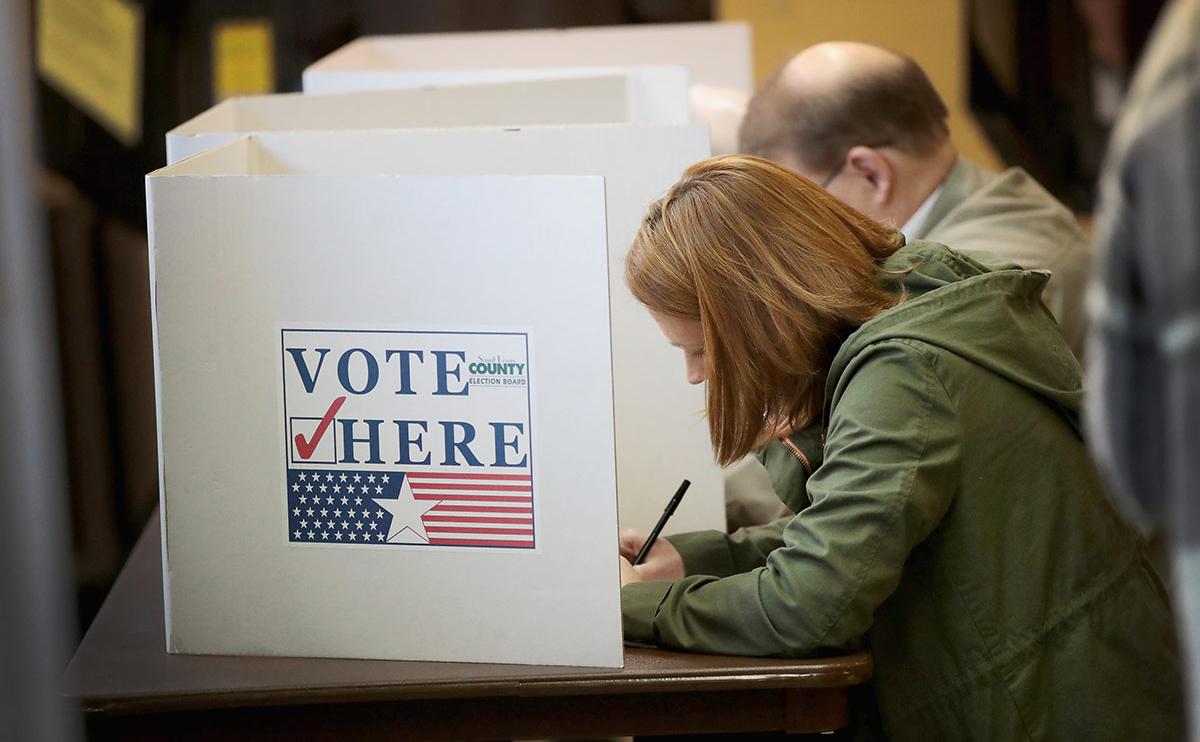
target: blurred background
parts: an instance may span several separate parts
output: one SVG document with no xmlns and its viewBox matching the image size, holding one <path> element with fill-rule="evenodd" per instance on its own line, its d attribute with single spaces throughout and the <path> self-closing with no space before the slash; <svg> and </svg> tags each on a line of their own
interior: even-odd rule
<svg viewBox="0 0 1200 742">
<path fill-rule="evenodd" d="M 39 338 L 46 356 L 40 377 L 27 369 L 25 377 L 57 401 L 43 427 L 49 464 L 34 487 L 7 486 L 9 529 L 21 528 L 22 498 L 61 499 L 61 538 L 45 531 L 52 544 L 69 544 L 59 579 L 66 583 L 66 647 L 86 629 L 157 501 L 156 437 L 143 175 L 165 164 L 164 133 L 228 96 L 299 90 L 303 68 L 361 35 L 740 19 L 751 24 L 758 82 L 793 53 L 815 42 L 837 39 L 866 41 L 904 51 L 922 65 L 951 108 L 951 131 L 962 155 L 988 167 L 1021 165 L 1088 222 L 1100 158 L 1130 70 L 1134 67 L 1163 0 L 587 0 L 439 0 L 435 2 L 357 0 L 13 0 L 2 20 L 13 43 L 5 53 L 5 94 L 0 119 L 7 150 L 2 186 L 15 208 L 30 207 L 27 238 L 12 211 L 5 210 L 5 322 L 14 334 L 20 321 L 41 321 L 24 336 Z M 121 52 L 92 61 L 104 85 L 81 91 L 62 55 L 97 53 L 106 48 Z M 10 165 L 24 140 L 33 156 L 27 172 Z M 27 303 L 14 302 L 16 284 L 46 289 Z M 19 570 L 38 557 L 35 550 L 15 554 Z M 10 249 L 28 250 L 26 263 L 10 261 Z M 80 29 L 97 47 L 78 44 Z"/>
</svg>

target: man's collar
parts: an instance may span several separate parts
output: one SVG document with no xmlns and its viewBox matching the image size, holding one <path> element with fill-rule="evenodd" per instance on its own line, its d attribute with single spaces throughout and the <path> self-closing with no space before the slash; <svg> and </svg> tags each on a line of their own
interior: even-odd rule
<svg viewBox="0 0 1200 742">
<path fill-rule="evenodd" d="M 911 241 L 918 238 L 919 233 L 935 203 L 945 187 L 945 181 L 943 180 L 942 184 L 930 194 L 900 229 L 905 236 L 907 241 Z"/>
<path fill-rule="evenodd" d="M 922 239 L 933 230 L 967 197 L 969 192 L 977 188 L 978 168 L 963 158 L 959 157 L 928 202 L 933 204 L 921 220 L 911 219 L 906 223 L 904 232 L 910 240 Z"/>
</svg>

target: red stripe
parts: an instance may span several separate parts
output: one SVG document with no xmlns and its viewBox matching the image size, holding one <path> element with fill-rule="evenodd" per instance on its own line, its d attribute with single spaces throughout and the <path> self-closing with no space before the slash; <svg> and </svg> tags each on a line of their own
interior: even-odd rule
<svg viewBox="0 0 1200 742">
<path fill-rule="evenodd" d="M 520 486 L 504 485 L 482 484 L 478 485 L 450 483 L 425 483 L 419 484 L 413 483 L 412 488 L 414 491 L 421 490 L 473 490 L 496 491 L 531 492 L 531 486 Z"/>
<path fill-rule="evenodd" d="M 417 499 L 436 499 L 440 501 L 452 503 L 465 502 L 485 502 L 487 498 L 499 498 L 499 502 L 510 502 L 528 506 L 533 504 L 533 498 L 528 495 L 514 495 L 504 492 L 489 493 L 481 492 L 413 492 L 413 496 Z M 480 501 L 481 497 L 485 499 Z"/>
<path fill-rule="evenodd" d="M 501 502 L 528 502 L 532 499 L 528 496 L 523 497 L 519 496 L 497 496 L 475 495 L 431 494 L 427 494 L 423 495 L 414 493 L 414 499 L 418 500 L 427 501 L 453 500 L 458 501 Z"/>
<path fill-rule="evenodd" d="M 467 479 L 490 480 L 531 481 L 531 475 L 507 474 L 495 474 L 439 473 L 411 473 L 406 475 L 412 480 L 427 479 Z"/>
<path fill-rule="evenodd" d="M 431 538 L 429 542 L 431 545 L 462 546 L 483 546 L 506 547 L 533 547 L 533 540 L 498 540 L 476 539 L 449 539 Z"/>
<path fill-rule="evenodd" d="M 429 515 L 427 514 L 423 516 L 423 521 L 442 522 L 481 523 L 511 524 L 518 525 L 532 525 L 532 518 L 512 518 L 477 516 L 460 516 L 456 515 L 446 516 Z"/>
<path fill-rule="evenodd" d="M 517 497 L 527 501 L 532 501 L 532 493 L 528 492 L 521 493 L 517 493 L 487 489 L 466 491 L 436 490 L 423 490 L 414 488 L 410 491 L 415 495 L 438 499 L 452 499 L 456 497 L 470 497 L 481 495 L 489 494 L 508 497 Z"/>
<path fill-rule="evenodd" d="M 426 526 L 426 531 L 432 533 L 463 533 L 484 534 L 507 535 L 522 535 L 533 536 L 533 529 L 509 529 L 499 528 L 465 527 L 431 526 Z"/>
<path fill-rule="evenodd" d="M 433 508 L 430 512 L 476 512 L 501 513 L 532 514 L 532 507 L 481 506 L 467 505 L 451 505 L 443 503 Z"/>
</svg>

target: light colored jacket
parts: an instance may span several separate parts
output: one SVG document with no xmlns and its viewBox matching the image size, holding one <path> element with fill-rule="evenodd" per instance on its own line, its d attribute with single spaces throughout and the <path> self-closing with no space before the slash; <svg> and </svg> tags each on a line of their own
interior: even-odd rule
<svg viewBox="0 0 1200 742">
<path fill-rule="evenodd" d="M 942 190 L 924 221 L 908 238 L 937 242 L 969 255 L 986 259 L 987 253 L 1030 270 L 1050 270 L 1052 275 L 1042 298 L 1058 322 L 1068 345 L 1078 358 L 1082 358 L 1086 333 L 1084 298 L 1090 270 L 1090 245 L 1072 213 L 1020 168 L 1010 168 L 998 174 L 960 158 L 943 183 Z"/>
</svg>

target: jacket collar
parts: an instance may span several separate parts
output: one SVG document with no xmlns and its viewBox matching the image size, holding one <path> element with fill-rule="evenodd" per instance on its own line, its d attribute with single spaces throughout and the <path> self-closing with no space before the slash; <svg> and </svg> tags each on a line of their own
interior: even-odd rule
<svg viewBox="0 0 1200 742">
<path fill-rule="evenodd" d="M 941 221 L 979 188 L 981 179 L 978 167 L 960 157 L 940 185 L 941 191 L 922 223 L 911 235 L 907 235 L 910 240 L 922 239 L 936 228 Z"/>
</svg>

